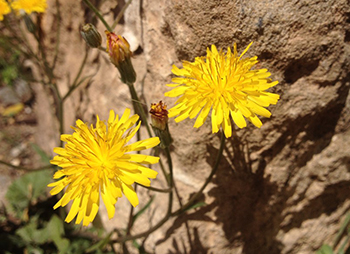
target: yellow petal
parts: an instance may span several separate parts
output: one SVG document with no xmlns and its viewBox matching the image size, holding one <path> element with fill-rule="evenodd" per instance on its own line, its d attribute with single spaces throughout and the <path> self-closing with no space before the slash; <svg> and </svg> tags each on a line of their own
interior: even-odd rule
<svg viewBox="0 0 350 254">
<path fill-rule="evenodd" d="M 232 118 L 235 123 L 239 128 L 243 128 L 247 125 L 245 120 L 242 114 L 239 110 L 235 111 L 230 110 Z"/>
<path fill-rule="evenodd" d="M 124 194 L 132 205 L 135 207 L 139 204 L 139 201 L 136 192 L 135 192 L 133 187 L 122 183 L 122 189 Z"/>
<path fill-rule="evenodd" d="M 126 147 L 125 146 L 126 150 L 131 151 L 139 151 L 154 147 L 155 146 L 157 146 L 160 142 L 160 141 L 158 137 L 154 137 L 152 138 L 151 138 L 139 141 L 132 144 Z"/>
<path fill-rule="evenodd" d="M 209 113 L 211 106 L 209 103 L 207 104 L 206 104 L 204 108 L 202 110 L 198 116 L 194 125 L 195 128 L 198 128 L 203 125 Z"/>
</svg>

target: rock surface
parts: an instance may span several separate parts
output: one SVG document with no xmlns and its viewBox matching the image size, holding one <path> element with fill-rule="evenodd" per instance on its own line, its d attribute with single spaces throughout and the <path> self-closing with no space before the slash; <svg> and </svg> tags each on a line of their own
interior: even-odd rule
<svg viewBox="0 0 350 254">
<path fill-rule="evenodd" d="M 272 119 L 263 119 L 263 127 L 258 129 L 249 124 L 247 128 L 236 131 L 236 136 L 227 141 L 225 156 L 213 181 L 206 189 L 204 198 L 208 205 L 171 220 L 146 240 L 146 249 L 158 253 L 273 253 L 293 254 L 312 253 L 324 243 L 332 243 L 336 233 L 350 207 L 350 93 L 350 10 L 347 0 L 313 1 L 302 0 L 284 1 L 179 0 L 139 1 L 134 0 L 115 31 L 126 36 L 135 52 L 133 60 L 138 77 L 135 87 L 147 105 L 162 100 L 172 107 L 175 99 L 164 98 L 164 92 L 170 90 L 164 85 L 171 82 L 171 64 L 181 65 L 181 60 L 193 61 L 194 57 L 204 55 L 207 47 L 214 43 L 218 48 L 227 48 L 237 42 L 239 53 L 253 40 L 253 45 L 247 54 L 251 56 L 257 55 L 260 61 L 258 68 L 268 68 L 273 78 L 281 83 L 271 90 L 282 97 L 277 105 L 269 108 L 272 112 Z M 88 60 L 82 76 L 95 75 L 75 91 L 65 105 L 65 129 L 67 133 L 77 117 L 86 122 L 93 122 L 96 114 L 105 120 L 110 109 L 114 109 L 121 114 L 125 107 L 131 107 L 128 88 L 120 81 L 115 67 L 110 64 L 106 54 L 95 49 L 88 49 Z M 199 129 L 192 129 L 194 121 L 186 120 L 177 125 L 171 118 L 170 127 L 174 142 L 173 154 L 175 178 L 184 202 L 204 182 L 215 160 L 219 145 L 219 137 L 211 133 L 211 127 L 209 121 Z M 62 93 L 68 90 L 69 84 L 78 72 L 86 50 L 79 31 L 84 22 L 94 22 L 101 33 L 105 30 L 101 22 L 95 22 L 93 13 L 80 1 L 60 0 L 62 18 L 60 52 L 55 74 Z M 38 119 L 47 119 L 39 122 L 42 127 L 38 141 L 50 154 L 57 139 L 57 124 L 47 127 L 47 122 L 55 122 L 47 114 L 55 113 L 44 111 L 52 103 L 48 97 L 37 95 Z M 167 209 L 162 194 L 158 194 L 151 212 L 141 218 L 133 233 L 142 232 L 151 224 L 156 224 Z M 54 2 L 50 1 L 50 7 L 43 20 L 43 28 L 46 34 L 46 45 L 55 40 L 56 19 Z M 128 214 L 128 203 L 124 198 L 117 202 L 117 216 L 110 222 L 104 217 L 105 226 L 110 230 L 116 226 L 125 225 Z M 114 1 L 103 1 L 100 7 L 105 18 L 111 24 L 124 3 L 117 6 Z M 152 181 L 155 186 L 166 187 L 164 179 Z M 141 191 L 140 196 L 147 202 L 148 192 Z M 44 93 L 42 89 L 34 88 L 35 93 Z"/>
</svg>

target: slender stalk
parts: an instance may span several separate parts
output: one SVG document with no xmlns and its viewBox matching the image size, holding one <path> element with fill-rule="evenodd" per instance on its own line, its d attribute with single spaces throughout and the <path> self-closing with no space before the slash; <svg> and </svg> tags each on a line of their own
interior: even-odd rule
<svg viewBox="0 0 350 254">
<path fill-rule="evenodd" d="M 134 208 L 131 204 L 130 209 L 128 223 L 126 230 L 126 231 L 125 235 L 129 235 L 132 227 L 133 225 L 133 221 L 134 215 L 133 217 Z M 136 193 L 137 190 L 137 186 L 135 183 L 135 187 L 134 189 Z"/>
<path fill-rule="evenodd" d="M 173 170 L 172 159 L 170 153 L 169 147 L 166 147 L 165 150 L 166 156 L 167 156 L 169 171 L 170 172 L 169 177 L 169 187 L 172 188 L 173 188 L 174 185 L 173 180 Z"/>
<path fill-rule="evenodd" d="M 336 236 L 336 238 L 333 245 L 333 249 L 335 249 L 337 247 L 341 240 L 344 234 L 346 234 L 346 230 L 350 224 L 350 213 L 348 213 L 343 224 L 342 225 Z"/>
<path fill-rule="evenodd" d="M 167 212 L 164 218 L 155 225 L 155 226 L 148 230 L 142 233 L 134 235 L 130 235 L 120 238 L 117 239 L 111 242 L 117 243 L 115 242 L 123 243 L 130 240 L 134 240 L 143 237 L 145 237 L 157 230 L 159 228 L 170 218 L 171 214 L 171 210 L 173 201 L 172 199 L 173 195 L 171 191 L 169 194 L 169 196 L 168 207 Z"/>
<path fill-rule="evenodd" d="M 126 9 L 127 9 L 130 4 L 131 4 L 132 0 L 129 0 L 123 7 L 119 13 L 118 14 L 114 22 L 111 27 L 112 30 L 114 30 L 117 25 L 124 14 Z"/>
<path fill-rule="evenodd" d="M 2 164 L 8 166 L 17 170 L 30 171 L 38 171 L 46 169 L 51 169 L 55 167 L 52 165 L 48 165 L 37 168 L 27 168 L 19 166 L 14 165 L 10 163 L 8 163 L 4 161 L 0 160 L 0 164 Z"/>
<path fill-rule="evenodd" d="M 64 100 L 63 102 L 62 97 L 59 91 L 56 83 L 51 84 L 51 85 L 55 93 L 57 101 L 58 113 L 59 128 L 60 135 L 62 135 L 64 132 L 64 127 L 63 120 L 64 122 L 63 113 L 64 107 L 63 109 Z M 60 139 L 60 145 L 62 146 L 63 143 Z"/>
<path fill-rule="evenodd" d="M 147 131 L 150 137 L 152 137 L 152 133 L 148 124 L 147 116 L 145 113 L 143 108 L 141 104 L 138 96 L 136 92 L 135 88 L 133 84 L 127 84 L 129 88 L 133 103 L 135 111 L 137 110 L 140 115 L 140 116 L 142 120 L 145 124 Z"/>
<path fill-rule="evenodd" d="M 155 231 L 163 225 L 171 217 L 172 213 L 173 196 L 173 192 L 171 190 L 169 193 L 168 205 L 167 212 L 163 219 L 160 221 L 154 226 L 148 230 L 142 233 L 134 235 L 130 235 L 120 238 L 117 239 L 112 242 L 116 243 L 115 242 L 123 243 L 130 240 L 134 240 L 139 238 L 148 236 L 150 234 Z M 173 189 L 173 171 L 172 160 L 170 155 L 170 151 L 167 147 L 165 150 L 167 156 L 169 169 L 170 174 L 169 175 L 169 188 Z"/>
<path fill-rule="evenodd" d="M 68 92 L 66 94 L 62 99 L 62 101 L 65 101 L 70 95 L 78 86 L 77 84 L 78 80 L 80 77 L 84 67 L 85 66 L 88 55 L 89 50 L 86 50 L 85 55 L 80 67 L 77 75 L 73 83 L 70 87 Z"/>
<path fill-rule="evenodd" d="M 170 182 L 169 184 L 169 178 L 168 180 L 167 174 L 166 172 L 161 158 L 160 158 L 159 163 L 161 170 L 167 182 L 168 186 L 169 186 Z M 155 156 L 159 157 L 159 153 L 160 155 L 159 151 L 160 147 L 158 145 L 156 148 L 155 146 L 154 152 L 155 150 L 154 156 Z"/>
<path fill-rule="evenodd" d="M 108 49 L 104 48 L 106 47 L 100 46 L 97 48 L 105 53 L 107 53 L 106 49 L 107 50 Z"/>
<path fill-rule="evenodd" d="M 175 185 L 173 185 L 176 196 L 180 205 L 180 208 L 184 207 L 183 206 L 180 194 L 179 193 L 177 187 L 175 183 L 175 181 L 173 181 L 173 184 Z"/>
<path fill-rule="evenodd" d="M 35 33 L 32 33 L 36 40 L 38 44 L 38 51 L 40 54 L 43 62 L 44 68 L 45 66 L 44 70 L 47 75 L 49 79 L 49 83 L 51 83 L 54 78 L 53 68 L 52 70 L 47 60 L 46 54 L 45 51 L 45 47 L 42 42 L 41 38 Z"/>
<path fill-rule="evenodd" d="M 86 5 L 88 5 L 88 7 L 92 10 L 105 26 L 108 31 L 111 32 L 113 31 L 111 27 L 108 24 L 99 11 L 89 0 L 83 0 Z"/>
<path fill-rule="evenodd" d="M 139 238 L 148 236 L 150 234 L 155 231 L 163 225 L 170 217 L 178 215 L 187 210 L 193 203 L 202 193 L 203 191 L 212 179 L 216 172 L 223 154 L 223 152 L 225 145 L 225 137 L 222 131 L 221 138 L 220 147 L 218 153 L 214 166 L 209 176 L 203 185 L 197 193 L 182 207 L 173 213 L 171 212 L 172 208 L 173 195 L 171 191 L 169 194 L 169 198 L 168 209 L 166 214 L 164 218 L 160 221 L 152 228 L 144 232 L 135 235 L 131 235 L 116 239 L 116 240 L 112 241 L 113 243 L 118 242 L 123 243 L 130 240 L 134 240 Z M 169 179 L 170 181 L 170 187 L 173 187 L 173 174 L 172 163 L 169 150 L 166 148 L 166 153 L 168 160 L 170 175 Z"/>
<path fill-rule="evenodd" d="M 57 30 L 56 37 L 56 41 L 54 57 L 52 64 L 52 69 L 56 69 L 55 68 L 58 58 L 59 49 L 60 39 L 60 32 L 61 20 L 61 16 L 59 2 L 60 1 L 56 0 L 56 8 L 57 12 L 56 16 L 57 20 L 57 24 L 56 28 Z"/>
<path fill-rule="evenodd" d="M 189 201 L 179 209 L 172 213 L 171 216 L 176 216 L 187 210 L 187 209 L 193 205 L 193 204 L 202 193 L 203 191 L 212 179 L 216 172 L 218 168 L 220 161 L 222 157 L 223 152 L 225 145 L 225 136 L 223 132 L 222 131 L 221 136 L 220 147 L 218 153 L 218 157 L 217 155 L 216 161 L 209 176 L 205 182 L 197 193 L 191 197 Z"/>
<path fill-rule="evenodd" d="M 156 192 L 165 193 L 169 193 L 171 190 L 171 188 L 164 189 L 160 189 L 155 187 L 140 185 L 142 187 Z"/>
<path fill-rule="evenodd" d="M 64 114 L 63 112 L 64 108 L 64 104 L 63 106 L 64 103 L 61 99 L 59 102 L 58 116 L 59 122 L 59 126 L 60 136 L 61 138 L 61 136 L 64 132 L 64 116 L 63 118 Z M 60 138 L 60 146 L 62 147 L 63 146 L 63 142 Z"/>
</svg>

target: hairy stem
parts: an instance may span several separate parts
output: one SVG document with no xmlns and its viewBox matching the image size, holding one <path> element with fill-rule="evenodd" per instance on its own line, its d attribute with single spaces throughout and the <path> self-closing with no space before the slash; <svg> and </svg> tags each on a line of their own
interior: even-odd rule
<svg viewBox="0 0 350 254">
<path fill-rule="evenodd" d="M 108 31 L 111 32 L 113 31 L 112 28 L 111 28 L 103 17 L 102 15 L 96 7 L 88 0 L 83 0 L 86 5 L 92 10 L 105 26 Z"/>
<path fill-rule="evenodd" d="M 201 194 L 202 196 L 203 191 L 206 187 L 211 181 L 217 170 L 222 156 L 225 145 L 225 136 L 223 132 L 222 131 L 221 136 L 220 147 L 218 153 L 216 160 L 216 161 L 209 176 L 198 192 L 190 198 L 190 200 L 179 209 L 171 214 L 171 216 L 176 216 L 187 210 L 187 209 L 191 207 L 198 198 Z"/>
</svg>

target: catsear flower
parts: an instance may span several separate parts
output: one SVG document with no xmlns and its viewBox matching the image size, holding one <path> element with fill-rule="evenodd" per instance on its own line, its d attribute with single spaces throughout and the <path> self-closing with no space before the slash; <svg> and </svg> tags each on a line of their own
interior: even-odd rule
<svg viewBox="0 0 350 254">
<path fill-rule="evenodd" d="M 155 137 L 129 144 L 127 144 L 140 128 L 141 122 L 135 127 L 133 127 L 140 117 L 137 114 L 130 117 L 130 109 L 126 109 L 121 118 L 111 110 L 107 124 L 97 116 L 97 120 L 96 127 L 87 125 L 80 120 L 76 120 L 76 127 L 72 127 L 75 132 L 71 135 L 62 135 L 61 140 L 67 143 L 64 148 L 55 148 L 54 152 L 58 154 L 51 161 L 52 164 L 60 166 L 62 169 L 55 173 L 54 178 L 59 180 L 47 186 L 54 188 L 49 192 L 54 196 L 66 188 L 65 192 L 61 199 L 55 204 L 54 209 L 66 206 L 72 199 L 73 203 L 65 221 L 70 223 L 77 215 L 76 224 L 80 224 L 82 220 L 84 227 L 94 220 L 99 208 L 100 198 L 100 193 L 107 210 L 110 219 L 114 216 L 116 203 L 123 193 L 134 207 L 138 205 L 139 201 L 136 193 L 132 185 L 135 182 L 145 186 L 150 186 L 150 182 L 149 178 L 156 178 L 157 172 L 143 165 L 146 164 L 153 164 L 159 161 L 158 157 L 132 153 L 133 152 L 151 148 L 159 144 L 159 138 Z"/>
<path fill-rule="evenodd" d="M 17 11 L 23 10 L 28 14 L 35 12 L 41 13 L 45 12 L 46 8 L 47 8 L 47 4 L 46 0 L 14 0 L 11 4 L 11 5 L 14 10 L 19 10 Z"/>
<path fill-rule="evenodd" d="M 4 17 L 3 16 L 11 12 L 11 10 L 8 4 L 5 0 L 0 0 L 0 21 L 3 20 Z"/>
<path fill-rule="evenodd" d="M 176 87 L 170 91 L 165 93 L 165 96 L 172 97 L 180 97 L 173 108 L 169 109 L 169 117 L 177 116 L 174 121 L 179 122 L 187 118 L 191 119 L 197 116 L 194 126 L 197 128 L 203 125 L 211 109 L 212 132 L 217 133 L 221 126 L 227 138 L 232 135 L 232 129 L 230 115 L 237 126 L 240 128 L 246 127 L 245 117 L 257 127 L 261 127 L 262 123 L 257 115 L 266 117 L 270 117 L 271 113 L 265 108 L 272 104 L 276 104 L 279 98 L 279 95 L 264 91 L 278 84 L 278 80 L 273 82 L 268 78 L 271 74 L 265 69 L 252 70 L 252 67 L 258 62 L 256 57 L 242 59 L 242 57 L 247 51 L 252 44 L 251 42 L 241 55 L 238 56 L 235 43 L 232 53 L 230 46 L 225 54 L 222 50 L 218 51 L 214 45 L 207 49 L 207 55 L 204 57 L 196 57 L 194 62 L 183 61 L 183 68 L 181 69 L 173 65 L 172 71 L 175 75 L 180 76 L 172 79 L 175 84 L 170 84 L 167 86 Z"/>
</svg>

